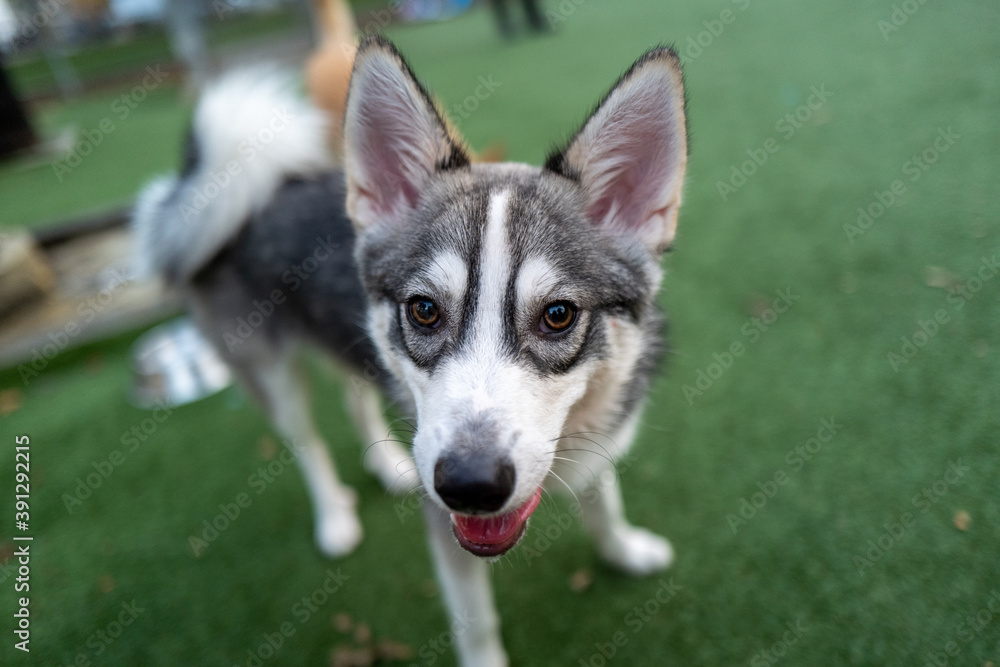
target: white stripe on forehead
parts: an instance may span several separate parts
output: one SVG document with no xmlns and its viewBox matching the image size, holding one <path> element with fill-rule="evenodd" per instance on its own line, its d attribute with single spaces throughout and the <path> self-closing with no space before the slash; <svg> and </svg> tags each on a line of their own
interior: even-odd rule
<svg viewBox="0 0 1000 667">
<path fill-rule="evenodd" d="M 540 256 L 532 256 L 524 261 L 519 271 L 516 284 L 516 296 L 521 310 L 530 304 L 533 300 L 551 295 L 561 282 L 561 277 L 554 265 Z"/>
<path fill-rule="evenodd" d="M 509 191 L 504 190 L 491 194 L 487 219 L 481 249 L 480 266 L 479 301 L 476 309 L 474 329 L 474 339 L 479 342 L 499 341 L 503 330 L 503 305 L 506 295 L 510 272 L 511 249 L 508 241 L 507 218 L 507 206 L 509 199 Z M 495 350 L 498 344 L 494 343 L 490 347 Z"/>
<path fill-rule="evenodd" d="M 436 255 L 432 261 L 418 277 L 413 289 L 417 291 L 425 289 L 435 292 L 445 292 L 452 300 L 461 301 L 467 288 L 467 276 L 468 270 L 465 262 L 455 250 L 446 250 Z"/>
</svg>

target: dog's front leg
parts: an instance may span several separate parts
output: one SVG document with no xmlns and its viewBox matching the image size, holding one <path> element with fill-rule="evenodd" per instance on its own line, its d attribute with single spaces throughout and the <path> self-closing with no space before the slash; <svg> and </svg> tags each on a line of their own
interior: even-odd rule
<svg viewBox="0 0 1000 667">
<path fill-rule="evenodd" d="M 425 501 L 424 509 L 438 580 L 443 591 L 454 634 L 459 661 L 463 667 L 507 667 L 508 659 L 501 642 L 499 617 L 495 608 L 488 564 L 483 560 L 461 549 L 453 535 L 450 516 L 431 501 Z"/>
<path fill-rule="evenodd" d="M 625 572 L 637 576 L 644 576 L 667 568 L 673 562 L 673 550 L 668 540 L 650 531 L 633 525 L 626 519 L 619 478 L 615 475 L 599 475 L 582 496 L 586 499 L 582 503 L 584 523 L 594 539 L 603 558 L 612 565 Z"/>
</svg>

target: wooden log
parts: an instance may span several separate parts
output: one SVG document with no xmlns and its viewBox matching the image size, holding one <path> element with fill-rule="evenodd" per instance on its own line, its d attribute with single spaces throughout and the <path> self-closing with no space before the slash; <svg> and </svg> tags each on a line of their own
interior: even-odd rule
<svg viewBox="0 0 1000 667">
<path fill-rule="evenodd" d="M 55 276 L 31 233 L 20 231 L 0 233 L 0 319 L 4 318 L 18 307 L 26 303 L 44 298 L 55 287 Z"/>
</svg>

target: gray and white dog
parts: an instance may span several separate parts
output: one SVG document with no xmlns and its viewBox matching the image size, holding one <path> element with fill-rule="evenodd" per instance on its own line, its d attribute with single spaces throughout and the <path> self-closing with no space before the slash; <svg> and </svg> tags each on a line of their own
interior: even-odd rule
<svg viewBox="0 0 1000 667">
<path fill-rule="evenodd" d="M 648 51 L 620 79 L 573 138 L 541 168 L 518 164 L 475 164 L 395 48 L 381 37 L 367 37 L 357 53 L 345 121 L 343 170 L 332 164 L 324 150 L 324 118 L 277 76 L 244 70 L 224 78 L 204 95 L 195 112 L 183 172 L 151 184 L 141 195 L 134 214 L 139 259 L 144 268 L 182 290 L 201 329 L 262 405 L 281 434 L 295 443 L 315 513 L 317 542 L 330 557 L 351 553 L 362 537 L 354 492 L 343 484 L 310 414 L 308 393 L 295 362 L 303 345 L 321 348 L 355 372 L 366 372 L 417 418 L 411 454 L 390 439 L 376 389 L 357 383 L 348 392 L 352 413 L 366 443 L 365 465 L 391 490 L 421 485 L 437 570 L 451 616 L 475 620 L 456 640 L 461 664 L 471 667 L 507 665 L 489 580 L 489 561 L 516 546 L 545 486 L 556 480 L 578 481 L 584 522 L 604 559 L 627 572 L 641 576 L 669 566 L 674 554 L 667 540 L 626 521 L 619 486 L 608 472 L 633 441 L 645 392 L 660 355 L 662 320 L 654 299 L 661 281 L 660 255 L 674 240 L 687 154 L 683 81 L 677 56 L 666 47 Z"/>
</svg>

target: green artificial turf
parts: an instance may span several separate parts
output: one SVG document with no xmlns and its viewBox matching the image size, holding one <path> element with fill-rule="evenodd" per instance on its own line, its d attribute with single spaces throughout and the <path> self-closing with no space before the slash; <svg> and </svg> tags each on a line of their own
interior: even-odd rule
<svg viewBox="0 0 1000 667">
<path fill-rule="evenodd" d="M 990 1 L 897 3 L 918 8 L 897 31 L 882 35 L 895 3 L 551 1 L 545 7 L 567 14 L 551 36 L 502 43 L 484 10 L 447 23 L 391 29 L 390 34 L 448 109 L 475 95 L 481 77 L 500 84 L 457 124 L 477 149 L 502 139 L 512 159 L 539 163 L 550 147 L 569 134 L 618 73 L 651 44 L 674 41 L 686 53 L 692 152 L 676 250 L 668 258 L 663 300 L 673 320 L 667 370 L 652 391 L 631 463 L 621 473 L 630 518 L 672 538 L 678 561 L 665 575 L 633 580 L 601 565 L 579 526 L 560 526 L 568 502 L 547 503 L 531 522 L 527 544 L 493 567 L 505 643 L 515 665 L 904 665 L 1000 663 L 1000 617 L 986 608 L 992 591 L 1000 595 L 1000 282 L 989 267 L 1000 249 L 1000 206 L 996 198 L 1000 147 L 1000 7 Z M 453 664 L 446 620 L 434 587 L 420 519 L 363 473 L 338 384 L 317 373 L 316 410 L 345 479 L 359 491 L 366 540 L 356 553 L 336 563 L 323 560 L 311 544 L 311 514 L 299 472 L 284 468 L 257 494 L 255 471 L 268 464 L 268 424 L 235 388 L 173 412 L 132 452 L 127 432 L 152 417 L 126 402 L 132 334 L 58 358 L 25 385 L 15 369 L 0 374 L 0 386 L 22 391 L 23 407 L 1 420 L 4 453 L 0 465 L 4 532 L 10 535 L 14 434 L 32 437 L 31 660 L 16 652 L 8 629 L 0 653 L 2 664 L 70 664 L 79 654 L 94 664 L 242 665 L 286 623 L 294 632 L 264 664 L 325 665 L 333 648 L 353 641 L 330 623 L 341 612 L 417 652 L 407 664 Z M 48 172 L 0 172 L 1 216 L 23 223 L 119 199 L 177 158 L 185 107 L 164 87 L 62 185 Z M 252 504 L 196 558 L 188 539 L 244 492 Z M 117 451 L 122 463 L 71 513 L 62 498 Z M 106 97 L 54 112 L 44 122 L 92 123 L 112 101 Z M 321 588 L 330 570 L 345 580 L 328 601 L 306 617 L 297 601 Z M 132 599 L 143 610 L 109 647 L 99 638 Z M 14 608 L 12 568 L 0 569 L 0 615 L 9 629 Z M 722 197 L 719 184 L 754 155 L 762 163 L 744 183 Z M 950 129 L 953 139 L 924 172 L 910 162 Z M 856 210 L 895 200 L 862 231 Z M 570 589 L 570 574 L 592 569 L 594 582 L 580 593 Z M 653 602 L 663 580 L 681 588 L 663 605 Z M 769 312 L 780 292 L 791 305 L 781 314 Z M 964 532 L 954 524 L 960 510 L 972 517 Z M 702 32 L 702 53 L 687 49 Z M 799 128 L 782 119 L 799 112 Z"/>
</svg>

